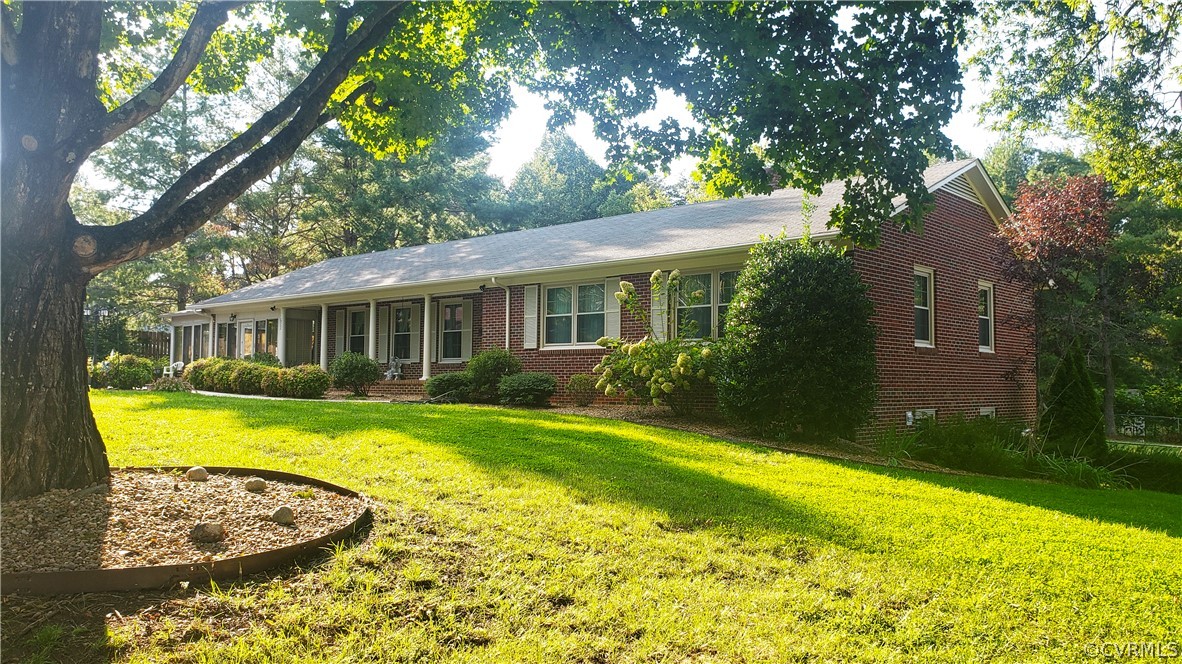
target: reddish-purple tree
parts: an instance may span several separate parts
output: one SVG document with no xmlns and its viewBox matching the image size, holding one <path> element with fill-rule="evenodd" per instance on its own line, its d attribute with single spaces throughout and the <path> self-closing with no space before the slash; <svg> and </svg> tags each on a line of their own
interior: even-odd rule
<svg viewBox="0 0 1182 664">
<path fill-rule="evenodd" d="M 1038 324 L 1045 325 L 1052 311 L 1060 311 L 1064 302 L 1084 300 L 1093 301 L 1098 320 L 1080 322 L 1094 322 L 1104 376 L 1104 403 L 1105 425 L 1109 434 L 1115 433 L 1115 384 L 1112 353 L 1112 303 L 1107 265 L 1112 254 L 1113 238 L 1112 214 L 1116 205 L 1108 185 L 1102 176 L 1078 176 L 1066 178 L 1053 178 L 1020 185 L 1014 205 L 1014 213 L 1000 225 L 1000 233 L 1012 249 L 1014 258 L 1006 268 L 1012 277 L 1029 282 L 1038 292 Z"/>
</svg>

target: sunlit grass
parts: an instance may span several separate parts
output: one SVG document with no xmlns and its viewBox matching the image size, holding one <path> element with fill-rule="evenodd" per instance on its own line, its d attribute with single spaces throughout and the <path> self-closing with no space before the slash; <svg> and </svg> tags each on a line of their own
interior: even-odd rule
<svg viewBox="0 0 1182 664">
<path fill-rule="evenodd" d="M 364 491 L 379 504 L 377 525 L 365 541 L 307 569 L 175 601 L 165 615 L 128 622 L 110 633 L 117 658 L 135 661 L 934 661 L 1071 661 L 1084 659 L 1086 644 L 1177 640 L 1182 617 L 1182 496 L 1132 491 L 1090 491 L 1037 482 L 933 474 L 819 460 L 679 432 L 600 419 L 478 407 L 260 401 L 175 394 L 97 393 L 92 398 L 114 465 L 191 464 L 256 466 L 310 474 Z"/>
</svg>

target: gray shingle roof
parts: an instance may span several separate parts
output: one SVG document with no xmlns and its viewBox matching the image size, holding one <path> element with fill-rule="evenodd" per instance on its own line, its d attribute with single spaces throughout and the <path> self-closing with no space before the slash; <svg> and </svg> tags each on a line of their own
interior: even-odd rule
<svg viewBox="0 0 1182 664">
<path fill-rule="evenodd" d="M 264 301 L 415 284 L 481 278 L 550 269 L 682 254 L 754 245 L 765 235 L 776 235 L 783 229 L 791 237 L 802 236 L 805 222 L 801 214 L 802 192 L 786 189 L 763 195 L 707 202 L 473 238 L 331 259 L 195 304 L 199 306 Z M 814 235 L 825 235 L 830 210 L 842 201 L 843 183 L 830 183 L 812 201 L 816 206 L 811 222 Z M 924 176 L 929 189 L 974 160 L 965 160 L 938 164 L 926 170 Z"/>
</svg>

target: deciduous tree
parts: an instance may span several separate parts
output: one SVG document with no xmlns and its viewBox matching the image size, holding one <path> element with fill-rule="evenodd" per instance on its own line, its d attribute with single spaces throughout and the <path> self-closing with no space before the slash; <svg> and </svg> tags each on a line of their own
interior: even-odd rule
<svg viewBox="0 0 1182 664">
<path fill-rule="evenodd" d="M 598 135 L 612 145 L 610 156 L 653 167 L 684 151 L 709 158 L 704 171 L 724 194 L 767 192 L 773 179 L 815 191 L 830 180 L 847 180 L 845 199 L 830 219 L 856 240 L 872 242 L 902 195 L 909 206 L 903 225 L 918 223 L 929 196 L 921 180 L 927 153 L 947 154 L 949 145 L 939 130 L 959 106 L 958 43 L 962 40 L 969 3 L 900 4 L 778 3 L 272 3 L 211 2 L 196 4 L 11 2 L 3 3 L 0 42 L 3 165 L 0 180 L 4 353 L 0 363 L 0 437 L 3 443 L 3 498 L 102 482 L 108 473 L 104 450 L 86 399 L 81 315 L 85 286 L 96 274 L 174 245 L 192 233 L 291 156 L 315 130 L 335 120 L 353 141 L 375 154 L 406 158 L 474 119 L 495 124 L 510 109 L 510 82 L 515 79 L 547 97 L 561 124 L 579 108 L 591 114 Z M 284 97 L 179 175 L 141 212 L 118 225 L 92 226 L 80 223 L 67 201 L 80 168 L 96 151 L 157 114 L 187 81 L 200 94 L 234 88 L 278 38 L 296 39 L 311 56 L 311 67 Z M 653 130 L 633 119 L 654 106 L 658 86 L 684 95 L 702 129 L 693 131 L 668 120 Z M 164 67 L 152 71 L 137 54 L 154 51 L 171 55 Z"/>
</svg>

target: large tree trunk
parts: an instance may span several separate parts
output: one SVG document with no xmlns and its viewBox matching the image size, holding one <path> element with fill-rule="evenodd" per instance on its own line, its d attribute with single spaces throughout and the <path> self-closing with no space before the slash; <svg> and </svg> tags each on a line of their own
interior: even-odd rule
<svg viewBox="0 0 1182 664">
<path fill-rule="evenodd" d="M 3 409 L 0 413 L 0 436 L 2 440 L 3 500 L 33 495 L 52 489 L 85 487 L 108 481 L 108 464 L 102 441 L 91 412 L 87 392 L 86 353 L 81 325 L 86 281 L 73 265 L 72 256 L 52 247 L 31 255 L 13 255 L 5 244 L 3 255 L 3 311 L 4 349 L 0 365 L 0 387 Z"/>
</svg>

